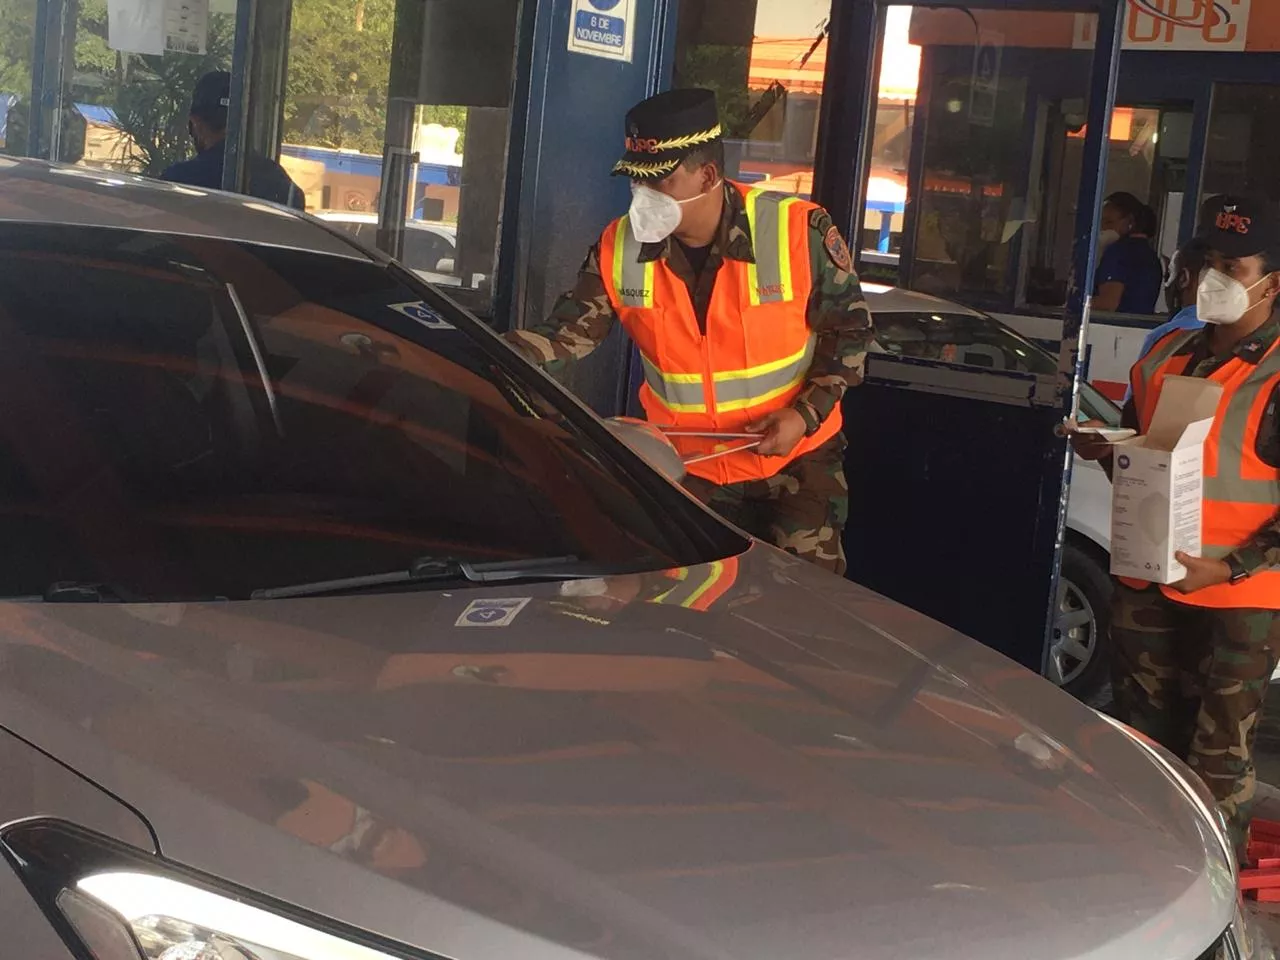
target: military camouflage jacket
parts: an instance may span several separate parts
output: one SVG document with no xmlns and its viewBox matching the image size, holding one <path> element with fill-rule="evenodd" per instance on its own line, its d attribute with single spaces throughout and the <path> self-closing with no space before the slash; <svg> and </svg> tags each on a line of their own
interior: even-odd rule
<svg viewBox="0 0 1280 960">
<path fill-rule="evenodd" d="M 1191 376 L 1207 377 L 1232 359 L 1238 358 L 1247 363 L 1258 364 L 1266 354 L 1268 349 L 1280 336 L 1280 312 L 1271 320 L 1252 335 L 1237 344 L 1229 354 L 1215 357 L 1210 351 L 1209 330 L 1202 331 L 1182 348 L 1182 354 L 1192 356 Z M 1252 573 L 1270 566 L 1280 567 L 1280 513 L 1234 554 L 1245 570 Z M 1276 468 L 1280 475 L 1280 387 L 1270 398 L 1258 435 L 1256 452 L 1263 462 Z M 1124 407 L 1122 422 L 1125 427 L 1138 429 L 1138 419 L 1135 402 L 1131 397 Z"/>
<path fill-rule="evenodd" d="M 826 212 L 818 208 L 810 217 L 809 246 L 814 282 L 807 310 L 808 323 L 818 336 L 815 355 L 805 386 L 794 404 L 812 434 L 839 404 L 847 388 L 862 381 L 866 353 L 874 336 L 873 324 L 847 247 Z M 575 288 L 559 300 L 547 322 L 508 334 L 508 339 L 522 354 L 554 375 L 567 364 L 591 353 L 606 337 L 617 319 L 600 272 L 600 246 L 594 245 L 580 271 Z M 726 259 L 750 263 L 755 260 L 751 229 L 740 192 L 726 181 L 724 215 L 702 271 L 693 270 L 680 244 L 673 239 L 642 247 L 641 260 L 663 260 L 688 287 L 700 325 L 705 332 L 707 313 L 718 270 Z"/>
</svg>

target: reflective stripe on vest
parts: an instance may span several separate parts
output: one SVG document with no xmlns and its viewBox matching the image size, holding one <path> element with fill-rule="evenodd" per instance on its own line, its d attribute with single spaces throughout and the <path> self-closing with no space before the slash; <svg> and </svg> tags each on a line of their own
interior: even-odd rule
<svg viewBox="0 0 1280 960">
<path fill-rule="evenodd" d="M 713 376 L 715 404 L 717 411 L 741 410 L 767 402 L 794 389 L 804 382 L 811 367 L 817 340 L 816 335 L 811 334 L 802 350 L 793 355 L 774 362 L 742 370 L 716 372 Z"/>
<path fill-rule="evenodd" d="M 663 405 L 674 412 L 681 413 L 706 413 L 706 408 L 703 377 L 698 374 L 664 374 L 653 361 L 641 352 L 641 359 L 646 383 Z"/>
<path fill-rule="evenodd" d="M 1138 361 L 1131 374 L 1131 384 L 1136 413 L 1141 421 L 1146 408 L 1146 391 L 1157 373 L 1178 351 L 1186 346 L 1200 331 L 1195 329 L 1175 331 L 1153 346 L 1150 352 Z"/>
<path fill-rule="evenodd" d="M 1205 478 L 1205 500 L 1244 504 L 1268 505 L 1280 508 L 1280 483 L 1275 479 L 1246 478 L 1244 467 L 1247 446 L 1251 441 L 1249 437 L 1252 414 L 1264 392 L 1274 391 L 1280 372 L 1280 346 L 1274 346 L 1246 382 L 1235 391 L 1224 415 L 1219 433 L 1217 470 L 1215 476 Z M 1240 545 L 1224 545 L 1223 556 Z"/>
<path fill-rule="evenodd" d="M 629 223 L 629 217 L 623 216 L 618 223 L 616 244 L 618 249 L 613 262 L 613 281 L 621 307 L 652 308 L 654 304 L 654 261 L 640 262 L 639 255 L 641 247 L 634 239 Z"/>
<path fill-rule="evenodd" d="M 749 298 L 752 306 L 775 302 L 786 302 L 794 299 L 792 276 L 790 225 L 790 211 L 799 198 L 771 192 L 751 190 L 745 200 L 747 216 L 751 228 L 755 257 L 755 262 L 748 265 Z"/>
</svg>

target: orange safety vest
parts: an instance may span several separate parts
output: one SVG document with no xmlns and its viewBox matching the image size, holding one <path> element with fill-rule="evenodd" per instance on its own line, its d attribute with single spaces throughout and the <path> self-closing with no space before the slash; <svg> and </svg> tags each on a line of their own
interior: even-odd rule
<svg viewBox="0 0 1280 960">
<path fill-rule="evenodd" d="M 767 414 L 790 406 L 801 392 L 811 366 L 817 339 L 807 322 L 807 309 L 814 280 L 809 251 L 809 217 L 815 206 L 796 197 L 733 185 L 743 196 L 752 235 L 755 263 L 726 260 L 718 272 L 708 312 L 706 335 L 702 334 L 687 286 L 662 260 L 640 263 L 641 245 L 634 237 L 624 216 L 605 229 L 600 246 L 601 271 L 613 308 L 641 353 L 645 380 L 639 396 L 649 422 L 683 430 L 737 432 Z M 804 439 L 788 457 L 762 457 L 752 452 L 735 453 L 688 466 L 690 473 L 720 485 L 770 478 L 795 459 L 821 446 L 841 431 L 842 419 L 837 407 L 813 435 Z M 742 442 L 673 437 L 681 456 L 690 457 L 732 447 Z"/>
<path fill-rule="evenodd" d="M 1275 342 L 1256 366 L 1234 357 L 1209 377 L 1224 387 L 1213 428 L 1205 444 L 1205 487 L 1203 509 L 1203 552 L 1206 557 L 1221 559 L 1244 544 L 1280 512 L 1280 473 L 1257 455 L 1257 437 L 1270 400 L 1280 382 L 1280 339 Z M 1189 374 L 1190 356 L 1177 354 L 1198 331 L 1175 331 L 1160 341 L 1133 369 L 1131 380 L 1141 434 L 1150 428 L 1165 377 Z M 1258 572 L 1240 584 L 1209 587 L 1186 595 L 1164 586 L 1162 591 L 1176 602 L 1203 607 L 1225 609 L 1255 608 L 1280 610 L 1280 567 L 1272 566 Z M 1140 588 L 1147 586 L 1145 582 L 1123 578 L 1124 583 Z"/>
</svg>

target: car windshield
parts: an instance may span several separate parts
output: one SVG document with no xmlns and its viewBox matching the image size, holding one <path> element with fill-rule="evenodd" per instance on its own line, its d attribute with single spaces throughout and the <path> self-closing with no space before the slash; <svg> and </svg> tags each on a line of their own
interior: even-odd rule
<svg viewBox="0 0 1280 960">
<path fill-rule="evenodd" d="M 920 359 L 928 359 L 992 370 L 1011 371 L 1038 374 L 1057 374 L 1058 359 L 987 315 L 949 312 L 885 312 L 874 313 L 879 345 L 890 354 Z M 1095 419 L 1113 426 L 1120 426 L 1120 409 L 1086 382 L 1081 391 L 1080 420 Z"/>
<path fill-rule="evenodd" d="M 472 320 L 396 266 L 244 243 L 112 230 L 7 224 L 0 226 L 0 525 L 6 546 L 0 566 L 0 597 L 49 597 L 54 584 L 100 584 L 109 600 L 240 599 L 277 587 L 403 571 L 425 556 L 489 565 L 561 557 L 608 572 L 685 566 L 741 552 L 746 543 L 612 440 L 606 429 Z"/>
</svg>

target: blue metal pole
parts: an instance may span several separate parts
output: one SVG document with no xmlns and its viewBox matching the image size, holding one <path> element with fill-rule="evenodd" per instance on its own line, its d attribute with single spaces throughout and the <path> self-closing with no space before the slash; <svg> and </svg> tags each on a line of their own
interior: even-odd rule
<svg viewBox="0 0 1280 960">
<path fill-rule="evenodd" d="M 237 0 L 236 21 L 232 60 L 230 99 L 222 181 L 222 189 L 231 192 L 247 193 L 247 161 L 249 106 L 252 89 L 251 75 L 256 49 L 257 0 Z"/>
<path fill-rule="evenodd" d="M 1077 408 L 1094 283 L 1098 224 L 1106 189 L 1108 134 L 1115 103 L 1121 50 L 1122 22 L 1127 0 L 1099 0 L 1096 45 L 1094 53 L 1081 184 L 1073 241 L 1073 267 L 1068 287 L 1059 360 L 1057 402 L 1063 416 L 1073 416 Z M 1047 469 L 1045 495 L 1041 502 L 1056 507 L 1056 523 L 1045 526 L 1054 538 L 1054 565 L 1047 601 L 1043 668 L 1047 666 L 1056 620 L 1058 582 L 1061 574 L 1061 548 L 1065 538 L 1071 460 L 1065 439 L 1053 446 L 1053 457 L 1063 465 L 1060 476 Z"/>
</svg>

